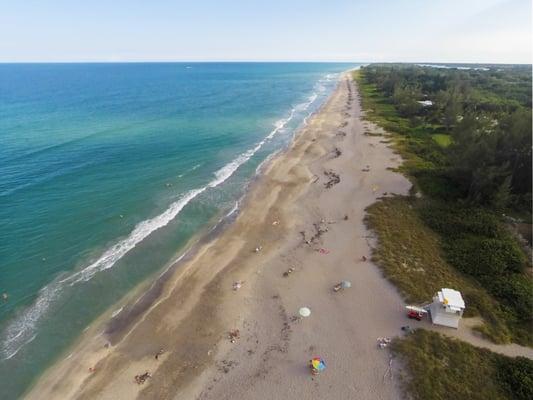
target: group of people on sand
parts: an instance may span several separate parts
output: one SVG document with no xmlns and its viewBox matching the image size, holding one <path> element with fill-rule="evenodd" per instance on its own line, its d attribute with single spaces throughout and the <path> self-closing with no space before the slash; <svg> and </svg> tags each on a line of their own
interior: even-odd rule
<svg viewBox="0 0 533 400">
<path fill-rule="evenodd" d="M 144 384 L 146 381 L 148 379 L 152 377 L 151 373 L 148 371 L 144 372 L 146 373 L 136 375 L 134 378 L 135 382 L 140 385 Z M 160 356 L 164 353 L 164 349 L 160 349 L 155 355 L 154 359 L 158 360 Z"/>
</svg>

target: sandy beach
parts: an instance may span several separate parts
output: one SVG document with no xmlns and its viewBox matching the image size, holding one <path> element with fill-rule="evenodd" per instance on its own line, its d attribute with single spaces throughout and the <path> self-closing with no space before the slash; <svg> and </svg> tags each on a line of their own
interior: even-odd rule
<svg viewBox="0 0 533 400">
<path fill-rule="evenodd" d="M 365 208 L 380 197 L 407 193 L 411 185 L 405 177 L 391 170 L 402 161 L 388 146 L 386 137 L 364 134 L 378 131 L 363 120 L 356 87 L 346 73 L 328 101 L 299 132 L 289 148 L 266 165 L 244 200 L 238 216 L 215 237 L 206 240 L 154 285 L 150 294 L 140 300 L 135 297 L 113 321 L 108 314 L 92 325 L 65 358 L 49 369 L 27 395 L 27 399 L 266 399 L 319 398 L 396 399 L 401 397 L 398 382 L 398 367 L 386 349 L 377 349 L 376 338 L 397 336 L 405 322 L 402 298 L 370 260 L 373 237 L 364 224 Z M 324 358 L 328 368 L 317 377 L 310 374 L 308 362 L 314 355 Z M 353 287 L 336 293 L 331 288 L 341 280 L 349 280 Z M 309 318 L 298 318 L 298 309 L 304 306 L 312 310 Z M 152 376 L 143 384 L 136 384 L 134 377 L 147 372 Z"/>
</svg>

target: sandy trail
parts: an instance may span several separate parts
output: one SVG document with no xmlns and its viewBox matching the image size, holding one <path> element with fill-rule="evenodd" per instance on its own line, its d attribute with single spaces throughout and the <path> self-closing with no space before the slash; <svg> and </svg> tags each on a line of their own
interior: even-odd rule
<svg viewBox="0 0 533 400">
<path fill-rule="evenodd" d="M 326 104 L 300 131 L 290 148 L 269 163 L 246 197 L 240 215 L 220 236 L 204 244 L 176 270 L 148 310 L 111 334 L 101 334 L 109 314 L 95 322 L 75 347 L 72 356 L 59 362 L 45 373 L 26 398 L 33 399 L 294 399 L 397 399 L 401 397 L 397 378 L 398 367 L 387 350 L 378 350 L 376 338 L 398 336 L 406 320 L 402 300 L 393 286 L 381 276 L 379 269 L 369 261 L 374 240 L 364 223 L 365 208 L 384 195 L 406 194 L 411 186 L 405 177 L 390 170 L 402 161 L 389 147 L 384 137 L 364 135 L 379 129 L 363 121 L 356 87 L 346 74 Z M 306 364 L 312 356 L 322 356 L 327 362 L 327 370 L 313 379 Z M 352 281 L 351 289 L 334 293 L 331 287 L 342 280 Z M 153 375 L 142 386 L 134 383 L 134 377 L 147 371 Z M 294 319 L 302 306 L 310 307 L 312 314 L 308 319 Z M 231 344 L 227 332 L 238 328 L 240 336 Z M 242 281 L 242 287 L 236 291 L 231 288 L 235 281 Z M 154 356 L 161 348 L 165 352 L 156 360 Z M 282 276 L 290 267 L 295 270 L 286 277 Z"/>
<path fill-rule="evenodd" d="M 447 336 L 458 339 L 462 341 L 467 342 L 477 347 L 486 348 L 494 352 L 511 357 L 515 357 L 519 356 L 526 357 L 533 360 L 533 348 L 519 345 L 514 343 L 504 344 L 502 345 L 493 343 L 484 338 L 473 329 L 475 326 L 484 323 L 481 318 L 475 317 L 477 318 L 463 318 L 458 329 L 451 329 L 441 326 L 433 325 L 427 320 L 416 324 L 416 327 L 438 332 Z"/>
</svg>

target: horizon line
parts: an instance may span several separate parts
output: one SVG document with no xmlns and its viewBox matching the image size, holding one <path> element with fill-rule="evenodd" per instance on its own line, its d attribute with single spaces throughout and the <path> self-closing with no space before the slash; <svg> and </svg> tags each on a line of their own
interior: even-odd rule
<svg viewBox="0 0 533 400">
<path fill-rule="evenodd" d="M 192 64 L 207 63 L 334 63 L 347 64 L 351 63 L 362 64 L 417 64 L 448 65 L 452 64 L 471 65 L 532 65 L 531 62 L 480 62 L 468 61 L 464 62 L 458 61 L 351 61 L 329 60 L 58 60 L 40 61 L 36 60 L 26 61 L 4 61 L 0 60 L 0 64 L 130 64 L 169 63 L 188 63 Z"/>
</svg>

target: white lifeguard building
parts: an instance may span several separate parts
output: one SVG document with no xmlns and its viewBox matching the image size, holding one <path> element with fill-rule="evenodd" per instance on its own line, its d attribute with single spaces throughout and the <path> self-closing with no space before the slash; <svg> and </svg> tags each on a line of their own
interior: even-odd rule
<svg viewBox="0 0 533 400">
<path fill-rule="evenodd" d="M 429 308 L 432 321 L 433 324 L 441 325 L 456 328 L 458 328 L 460 320 L 463 314 L 465 307 L 465 303 L 460 292 L 453 289 L 443 288 L 433 297 L 433 303 L 430 304 Z"/>
</svg>

